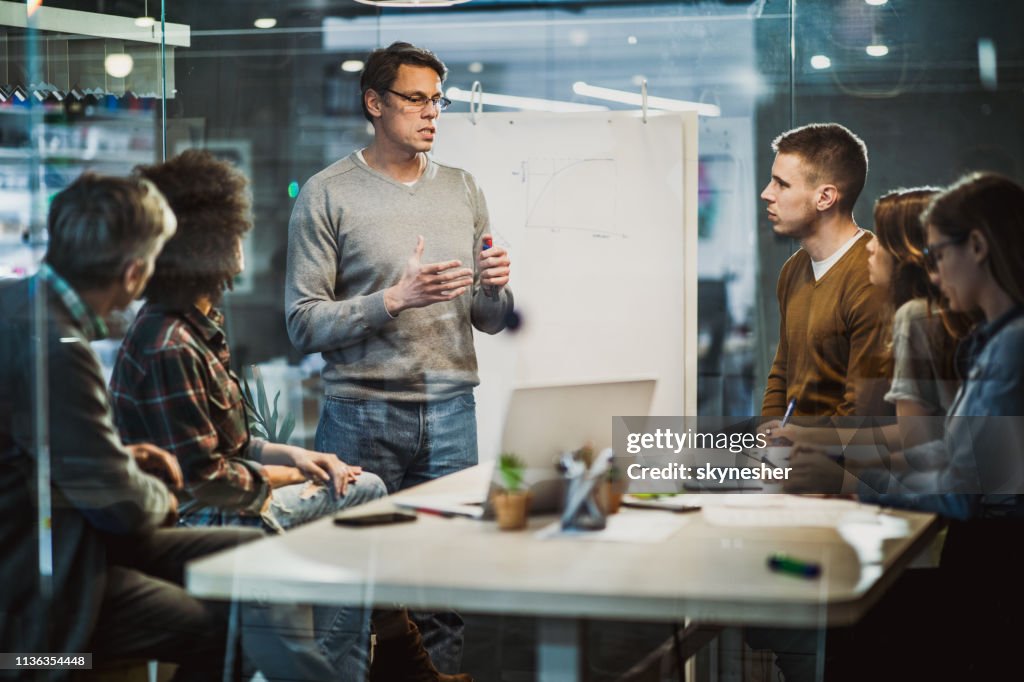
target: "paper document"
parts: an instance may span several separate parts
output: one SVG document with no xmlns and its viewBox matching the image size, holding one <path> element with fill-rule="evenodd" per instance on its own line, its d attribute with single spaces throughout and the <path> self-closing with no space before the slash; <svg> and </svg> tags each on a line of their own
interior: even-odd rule
<svg viewBox="0 0 1024 682">
<path fill-rule="evenodd" d="M 647 512 L 622 512 L 608 517 L 606 529 L 596 531 L 562 530 L 560 521 L 556 521 L 538 531 L 535 536 L 539 539 L 567 539 L 606 542 L 647 543 L 656 543 L 665 541 L 684 525 L 689 522 L 688 516 L 670 513 Z"/>
<path fill-rule="evenodd" d="M 851 500 L 804 497 L 791 495 L 731 495 L 717 504 L 702 503 L 704 519 L 710 524 L 726 526 L 769 527 L 836 527 L 842 523 L 857 522 L 876 522 L 879 515 L 879 507 L 864 504 Z"/>
<path fill-rule="evenodd" d="M 464 494 L 444 494 L 413 496 L 407 496 L 403 495 L 390 498 L 395 506 L 407 509 L 429 513 L 437 513 L 443 515 L 481 519 L 484 512 L 482 495 Z"/>
</svg>

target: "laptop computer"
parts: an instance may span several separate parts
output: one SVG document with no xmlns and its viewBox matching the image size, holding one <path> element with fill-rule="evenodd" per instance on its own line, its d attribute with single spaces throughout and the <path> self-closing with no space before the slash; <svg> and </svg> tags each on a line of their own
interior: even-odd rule
<svg viewBox="0 0 1024 682">
<path fill-rule="evenodd" d="M 531 513 L 557 513 L 564 502 L 564 481 L 556 465 L 562 452 L 577 450 L 588 442 L 593 445 L 595 454 L 612 445 L 612 419 L 616 416 L 648 415 L 657 382 L 653 380 L 632 381 L 522 388 L 513 391 L 506 414 L 500 452 L 513 452 L 527 465 L 524 477 L 532 495 Z M 461 496 L 414 496 L 393 500 L 397 506 L 428 510 L 448 515 L 487 518 L 493 518 L 492 498 L 501 488 L 496 464 L 492 463 L 493 471 L 487 489 Z"/>
</svg>

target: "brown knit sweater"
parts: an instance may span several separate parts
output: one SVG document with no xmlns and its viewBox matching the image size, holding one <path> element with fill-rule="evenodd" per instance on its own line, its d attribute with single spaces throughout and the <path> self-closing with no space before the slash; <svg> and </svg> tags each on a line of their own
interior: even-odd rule
<svg viewBox="0 0 1024 682">
<path fill-rule="evenodd" d="M 797 399 L 794 416 L 889 416 L 893 410 L 882 398 L 888 386 L 889 370 L 885 348 L 885 330 L 888 323 L 884 292 L 869 283 L 866 246 L 871 234 L 864 234 L 819 280 L 815 282 L 810 256 L 801 248 L 783 265 L 777 288 L 781 318 L 779 343 L 764 395 L 762 413 L 766 416 L 782 416 L 791 397 Z"/>
</svg>

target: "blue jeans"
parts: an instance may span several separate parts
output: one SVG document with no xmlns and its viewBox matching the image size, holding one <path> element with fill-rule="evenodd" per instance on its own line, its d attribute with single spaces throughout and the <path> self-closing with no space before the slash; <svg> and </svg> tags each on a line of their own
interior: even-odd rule
<svg viewBox="0 0 1024 682">
<path fill-rule="evenodd" d="M 315 675 L 305 676 L 320 668 L 313 660 L 322 658 L 344 680 L 366 680 L 369 669 L 370 606 L 315 606 L 311 609 L 301 606 L 268 606 L 255 604 L 242 611 L 243 620 L 248 621 L 251 642 L 247 647 L 243 631 L 243 649 L 258 649 L 261 655 L 249 657 L 261 662 L 261 669 L 267 679 L 316 679 Z M 372 473 L 363 472 L 354 483 L 350 483 L 345 496 L 337 497 L 327 487 L 296 484 L 274 489 L 270 507 L 262 517 L 242 516 L 228 512 L 213 514 L 206 510 L 193 516 L 185 515 L 181 525 L 217 525 L 262 527 L 265 531 L 280 532 L 387 495 L 382 481 Z M 262 662 L 268 660 L 278 663 L 278 669 L 270 670 Z"/>
<path fill-rule="evenodd" d="M 347 463 L 358 465 L 380 477 L 392 493 L 468 468 L 478 463 L 475 402 L 471 391 L 446 400 L 426 402 L 410 402 L 351 399 L 327 396 L 316 433 L 315 448 L 319 451 L 333 453 Z M 433 613 L 411 612 L 411 616 L 421 631 L 424 645 L 437 669 L 448 674 L 457 673 L 461 667 L 464 621 L 454 612 Z"/>
</svg>

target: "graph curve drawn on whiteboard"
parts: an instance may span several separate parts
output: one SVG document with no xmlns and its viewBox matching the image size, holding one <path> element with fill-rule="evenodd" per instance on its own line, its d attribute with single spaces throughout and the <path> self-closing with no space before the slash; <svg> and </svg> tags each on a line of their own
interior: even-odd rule
<svg viewBox="0 0 1024 682">
<path fill-rule="evenodd" d="M 619 196 L 618 165 L 614 158 L 548 158 L 534 157 L 522 163 L 526 206 L 526 229 L 561 230 L 574 230 L 596 238 L 629 237 L 618 227 L 620 218 L 618 207 Z"/>
</svg>

